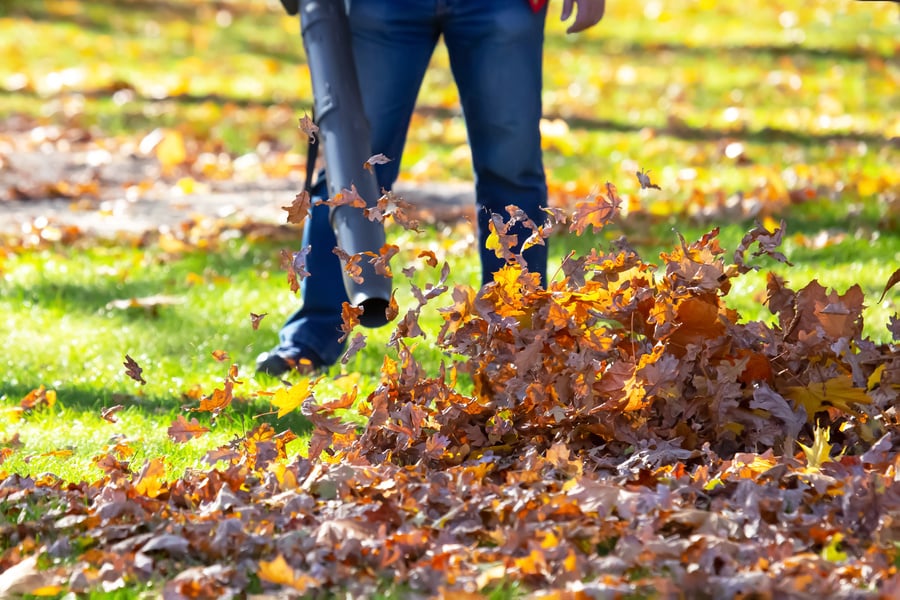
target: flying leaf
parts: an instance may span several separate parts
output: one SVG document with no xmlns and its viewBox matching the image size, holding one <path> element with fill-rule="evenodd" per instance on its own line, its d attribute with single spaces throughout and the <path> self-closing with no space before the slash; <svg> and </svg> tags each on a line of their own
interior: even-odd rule
<svg viewBox="0 0 900 600">
<path fill-rule="evenodd" d="M 311 144 L 316 143 L 319 130 L 319 128 L 307 114 L 304 114 L 299 120 L 299 128 L 303 133 L 307 135 Z"/>
<path fill-rule="evenodd" d="M 360 317 L 364 311 L 364 307 L 354 307 L 348 302 L 344 302 L 342 305 L 341 318 L 342 316 L 342 323 L 340 329 L 343 333 L 339 341 L 343 342 L 349 335 L 360 323 Z"/>
<path fill-rule="evenodd" d="M 304 401 L 312 396 L 312 387 L 317 380 L 311 382 L 309 378 L 304 378 L 299 382 L 289 387 L 284 387 L 277 390 L 271 401 L 272 405 L 278 409 L 277 417 L 280 418 L 291 412 L 301 406 Z"/>
<path fill-rule="evenodd" d="M 297 194 L 290 205 L 281 208 L 287 212 L 287 222 L 293 224 L 302 224 L 309 214 L 310 206 L 310 195 L 308 191 L 304 190 Z"/>
<path fill-rule="evenodd" d="M 651 182 L 649 175 L 649 172 L 642 169 L 636 172 L 636 176 L 639 182 L 642 189 L 656 189 L 660 191 L 661 187 Z"/>
<path fill-rule="evenodd" d="M 898 283 L 900 283 L 900 268 L 896 269 L 888 280 L 883 290 L 878 302 L 880 304 L 884 299 L 888 291 L 892 288 Z"/>
<path fill-rule="evenodd" d="M 229 356 L 227 352 L 223 350 L 214 350 L 211 354 L 216 361 L 221 362 L 228 360 Z"/>
<path fill-rule="evenodd" d="M 365 209 L 366 207 L 366 201 L 359 194 L 356 186 L 352 184 L 350 189 L 343 189 L 328 200 L 321 202 L 325 205 L 334 208 L 342 206 Z"/>
<path fill-rule="evenodd" d="M 183 415 L 179 415 L 167 430 L 167 435 L 176 442 L 182 443 L 209 432 L 209 429 L 199 423 L 196 418 L 192 418 L 190 422 L 185 419 Z"/>
<path fill-rule="evenodd" d="M 363 283 L 364 279 L 362 276 L 362 266 L 359 264 L 364 255 L 360 253 L 351 255 L 339 247 L 336 246 L 332 251 L 336 254 L 344 265 L 344 270 L 349 278 L 358 284 Z"/>
<path fill-rule="evenodd" d="M 608 195 L 604 196 L 600 194 L 592 195 L 586 200 L 576 203 L 570 224 L 569 231 L 581 236 L 590 225 L 596 233 L 612 221 L 621 205 L 621 200 L 617 193 L 614 185 L 607 183 Z"/>
<path fill-rule="evenodd" d="M 118 419 L 115 415 L 119 412 L 124 409 L 124 405 L 119 404 L 111 407 L 106 408 L 102 409 L 101 413 L 101 417 L 105 420 L 112 423 L 116 423 Z"/>
<path fill-rule="evenodd" d="M 362 349 L 366 346 L 366 336 L 362 333 L 357 333 L 351 340 L 347 349 L 342 356 L 340 362 L 345 365 Z"/>
<path fill-rule="evenodd" d="M 141 374 L 143 370 L 133 358 L 126 354 L 124 363 L 123 364 L 126 369 L 126 375 L 142 385 L 146 385 L 146 381 Z"/>
<path fill-rule="evenodd" d="M 382 165 L 391 162 L 391 159 L 383 154 L 379 153 L 372 156 L 368 158 L 364 164 L 364 168 L 371 172 L 374 172 L 374 165 Z"/>
<path fill-rule="evenodd" d="M 251 325 L 253 330 L 258 330 L 260 323 L 263 318 L 267 316 L 267 313 L 256 314 L 252 312 L 250 313 Z"/>
</svg>

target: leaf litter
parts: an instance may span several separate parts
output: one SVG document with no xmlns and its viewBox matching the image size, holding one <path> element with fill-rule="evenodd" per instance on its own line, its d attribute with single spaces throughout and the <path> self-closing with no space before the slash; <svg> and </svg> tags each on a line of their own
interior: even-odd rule
<svg viewBox="0 0 900 600">
<path fill-rule="evenodd" d="M 411 597 L 471 597 L 515 582 L 543 598 L 668 597 L 896 597 L 900 592 L 898 535 L 900 442 L 900 353 L 896 344 L 877 344 L 862 336 L 863 295 L 857 286 L 839 294 L 813 282 L 797 292 L 775 274 L 768 277 L 767 302 L 776 322 L 745 321 L 723 301 L 736 280 L 757 268 L 758 257 L 787 262 L 778 249 L 782 233 L 759 226 L 744 237 L 729 263 L 714 230 L 693 242 L 683 239 L 655 265 L 644 261 L 623 239 L 579 257 L 571 254 L 545 288 L 526 270 L 507 228 L 518 219 L 543 239 L 561 225 L 578 234 L 608 226 L 622 205 L 611 183 L 570 211 L 552 210 L 540 226 L 522 218 L 515 209 L 491 221 L 490 245 L 508 263 L 481 289 L 448 284 L 449 266 L 445 262 L 435 283 L 412 291 L 418 303 L 398 322 L 374 392 L 358 399 L 356 387 L 333 400 L 317 399 L 319 378 L 304 378 L 280 389 L 269 399 L 280 417 L 298 409 L 313 425 L 307 456 L 288 454 L 287 444 L 297 436 L 264 424 L 208 453 L 203 463 L 177 477 L 168 472 L 164 456 L 133 463 L 136 441 L 117 439 L 92 461 L 102 475 L 95 481 L 68 482 L 50 474 L 28 476 L 0 471 L 0 595 L 106 591 L 149 583 L 161 586 L 163 597 L 237 597 L 264 591 L 321 598 L 335 592 L 365 598 L 389 587 Z M 210 427 L 180 414 L 167 433 L 180 443 L 204 435 L 230 406 L 240 380 L 233 364 L 222 386 L 185 411 L 211 415 Z M 413 338 L 425 336 L 447 355 L 436 374 L 416 360 Z M 42 387 L 22 399 L 18 417 L 53 406 L 56 395 Z M 418 324 L 420 310 L 440 302 L 441 330 L 427 333 Z M 342 331 L 349 338 L 359 326 L 355 309 L 345 304 Z M 2 442 L 1 461 L 20 450 L 16 437 Z M 388 264 L 395 250 L 386 246 L 378 257 L 354 257 Z M 436 270 L 438 258 L 425 250 L 417 255 Z M 460 376 L 472 379 L 472 393 L 458 391 Z M 128 359 L 128 375 L 138 380 L 141 368 Z M 366 341 L 357 333 L 348 352 L 356 352 Z M 286 254 L 284 263 L 293 270 L 297 256 Z M 888 325 L 897 340 L 897 316 Z"/>
</svg>

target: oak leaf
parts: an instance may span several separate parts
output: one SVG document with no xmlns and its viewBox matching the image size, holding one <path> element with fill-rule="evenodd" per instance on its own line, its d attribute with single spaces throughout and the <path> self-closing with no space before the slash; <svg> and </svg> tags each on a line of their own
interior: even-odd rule
<svg viewBox="0 0 900 600">
<path fill-rule="evenodd" d="M 185 419 L 183 415 L 179 415 L 167 430 L 168 436 L 177 442 L 182 443 L 187 441 L 193 438 L 198 437 L 210 431 L 207 427 L 201 425 L 196 418 L 192 418 L 190 422 Z"/>
</svg>

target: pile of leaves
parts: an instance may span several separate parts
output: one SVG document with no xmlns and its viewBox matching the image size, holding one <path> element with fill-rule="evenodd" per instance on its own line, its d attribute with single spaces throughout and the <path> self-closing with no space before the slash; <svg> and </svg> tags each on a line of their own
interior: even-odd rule
<svg viewBox="0 0 900 600">
<path fill-rule="evenodd" d="M 569 255 L 545 287 L 524 267 L 511 226 L 522 222 L 533 231 L 521 246 L 539 244 L 562 227 L 577 235 L 609 224 L 621 202 L 612 184 L 568 211 L 550 209 L 547 222 L 537 227 L 515 209 L 493 219 L 488 245 L 508 262 L 481 290 L 447 284 L 449 268 L 431 261 L 439 280 L 412 292 L 417 301 L 397 321 L 378 387 L 364 399 L 351 392 L 327 401 L 316 397 L 316 379 L 303 379 L 270 398 L 280 415 L 298 409 L 314 424 L 308 455 L 291 457 L 285 447 L 295 436 L 264 425 L 207 455 L 206 465 L 172 478 L 162 457 L 132 466 L 133 445 L 115 440 L 94 462 L 104 475 L 94 482 L 65 482 L 50 474 L 39 477 L 6 476 L 0 485 L 0 593 L 50 594 L 161 585 L 166 598 L 230 597 L 262 592 L 371 595 L 479 597 L 490 590 L 533 591 L 540 597 L 854 597 L 900 596 L 900 482 L 900 427 L 895 407 L 900 387 L 900 316 L 887 323 L 894 344 L 878 345 L 862 337 L 863 291 L 829 292 L 815 281 L 797 291 L 772 274 L 766 288 L 774 322 L 745 322 L 724 303 L 731 286 L 761 258 L 785 261 L 777 249 L 783 230 L 752 229 L 728 259 L 713 232 L 661 255 L 661 266 L 646 262 L 622 240 L 584 256 Z M 417 321 L 424 306 L 439 302 L 444 324 L 432 339 L 448 356 L 438 373 L 427 372 L 414 355 L 420 337 L 432 343 Z M 233 367 L 223 388 L 191 410 L 219 414 L 227 409 L 239 376 Z M 398 200 L 386 196 L 368 216 L 412 226 Z M 169 432 L 183 441 L 206 431 L 196 420 L 179 417 Z M 379 255 L 346 261 L 349 270 L 368 259 L 384 270 L 395 250 L 386 246 Z M 305 274 L 302 251 L 286 261 L 292 282 Z M 345 334 L 355 331 L 359 313 L 345 306 Z M 309 200 L 300 195 L 290 218 L 302 222 Z M 460 393 L 459 377 L 471 378 L 475 391 Z M 900 279 L 900 269 L 885 285 L 885 293 Z M 366 341 L 358 333 L 349 354 Z M 367 417 L 359 427 L 353 413 Z"/>
</svg>

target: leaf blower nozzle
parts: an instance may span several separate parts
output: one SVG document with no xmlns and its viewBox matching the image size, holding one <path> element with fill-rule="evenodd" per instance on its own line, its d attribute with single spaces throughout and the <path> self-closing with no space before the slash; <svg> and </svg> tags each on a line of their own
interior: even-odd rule
<svg viewBox="0 0 900 600">
<path fill-rule="evenodd" d="M 371 134 L 365 114 L 351 46 L 351 33 L 343 0 L 300 0 L 299 8 L 302 36 L 312 80 L 316 121 L 325 155 L 328 189 L 331 198 L 354 187 L 368 207 L 374 207 L 381 196 L 375 173 L 365 167 L 371 155 Z M 351 305 L 365 309 L 359 323 L 367 327 L 378 327 L 387 323 L 385 311 L 390 302 L 392 287 L 391 278 L 378 273 L 365 255 L 358 264 L 362 271 L 355 279 L 344 269 L 344 283 Z M 377 257 L 386 240 L 383 223 L 368 220 L 361 208 L 347 205 L 331 207 L 330 221 L 340 248 L 350 256 L 363 252 L 371 252 Z"/>
</svg>

